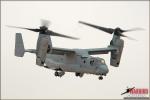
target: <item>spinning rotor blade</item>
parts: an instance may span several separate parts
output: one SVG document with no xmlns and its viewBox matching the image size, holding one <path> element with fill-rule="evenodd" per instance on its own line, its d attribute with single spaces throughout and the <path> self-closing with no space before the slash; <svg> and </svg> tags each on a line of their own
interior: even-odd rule
<svg viewBox="0 0 150 100">
<path fill-rule="evenodd" d="M 116 28 L 114 32 L 114 34 L 118 35 L 119 36 L 125 37 L 131 40 L 136 40 L 137 42 L 137 40 L 131 37 L 124 35 L 123 32 L 128 32 L 132 31 L 145 30 L 142 28 L 136 28 L 125 30 L 119 29 L 121 28 Z"/>
<path fill-rule="evenodd" d="M 99 26 L 88 23 L 81 21 L 79 21 L 79 23 L 92 27 L 103 31 L 111 34 L 114 32 L 114 29 L 110 28 L 106 28 Z"/>
<path fill-rule="evenodd" d="M 47 34 L 53 36 L 55 36 L 67 38 L 77 40 L 80 38 L 73 37 L 66 35 L 65 35 L 58 33 L 48 30 Z"/>
<path fill-rule="evenodd" d="M 112 34 L 112 33 L 118 36 L 127 37 L 128 39 L 135 40 L 135 39 L 130 37 L 123 34 L 121 33 L 126 32 L 134 31 L 141 30 L 145 30 L 142 28 L 135 28 L 127 30 L 123 30 L 118 27 L 114 29 L 110 28 L 107 28 L 95 25 L 91 24 L 81 21 L 79 21 L 79 23 L 92 27 L 103 31 L 108 33 Z"/>
<path fill-rule="evenodd" d="M 71 39 L 78 40 L 79 38 L 69 36 L 58 33 L 48 30 L 44 33 L 44 34 L 52 36 L 55 36 L 67 38 Z M 34 29 L 21 27 L 12 26 L 8 26 L 6 27 L 16 28 L 29 30 L 35 32 L 41 32 L 43 30 L 39 29 Z"/>
<path fill-rule="evenodd" d="M 21 27 L 11 26 L 7 25 L 7 27 L 16 28 L 29 30 L 35 32 L 40 32 L 42 30 L 38 29 L 34 29 Z"/>
<path fill-rule="evenodd" d="M 123 34 L 120 34 L 120 36 L 125 37 L 131 40 L 136 40 L 137 42 L 137 40 L 131 37 L 127 36 Z"/>
<path fill-rule="evenodd" d="M 145 30 L 142 28 L 132 28 L 134 29 L 122 30 L 120 31 L 127 32 L 134 31 Z"/>
<path fill-rule="evenodd" d="M 47 27 L 49 27 L 50 23 L 50 21 L 43 19 L 41 19 L 41 25 Z"/>
</svg>

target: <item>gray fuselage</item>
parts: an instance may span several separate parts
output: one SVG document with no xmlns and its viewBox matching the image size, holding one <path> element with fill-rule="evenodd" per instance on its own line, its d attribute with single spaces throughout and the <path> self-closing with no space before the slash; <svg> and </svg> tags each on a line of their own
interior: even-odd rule
<svg viewBox="0 0 150 100">
<path fill-rule="evenodd" d="M 46 61 L 45 59 L 45 63 L 47 67 L 48 68 L 53 69 L 55 70 L 60 69 L 66 72 L 71 72 L 82 73 L 86 73 L 100 75 L 106 75 L 108 72 L 108 68 L 106 64 L 105 63 L 104 59 L 96 57 L 88 56 L 90 57 L 83 57 L 76 55 L 69 55 L 71 56 L 65 55 L 59 55 L 51 54 L 47 54 Z"/>
</svg>

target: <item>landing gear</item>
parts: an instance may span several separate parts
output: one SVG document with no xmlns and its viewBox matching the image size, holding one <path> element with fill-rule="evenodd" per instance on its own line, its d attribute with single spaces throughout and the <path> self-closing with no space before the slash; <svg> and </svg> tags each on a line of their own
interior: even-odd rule
<svg viewBox="0 0 150 100">
<path fill-rule="evenodd" d="M 59 76 L 58 72 L 57 71 L 53 74 L 55 74 L 55 76 Z"/>
<path fill-rule="evenodd" d="M 99 76 L 99 80 L 103 80 L 103 77 L 101 76 Z"/>
<path fill-rule="evenodd" d="M 44 66 L 44 68 L 50 68 L 48 66 Z"/>
<path fill-rule="evenodd" d="M 76 76 L 83 77 L 83 74 L 85 73 L 75 73 Z"/>
<path fill-rule="evenodd" d="M 54 74 L 56 76 L 61 77 L 66 73 L 63 71 L 56 71 Z"/>
</svg>

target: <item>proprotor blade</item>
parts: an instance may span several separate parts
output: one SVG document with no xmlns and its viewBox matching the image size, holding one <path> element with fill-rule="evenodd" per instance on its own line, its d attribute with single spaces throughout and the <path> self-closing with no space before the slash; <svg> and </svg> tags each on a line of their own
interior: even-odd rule
<svg viewBox="0 0 150 100">
<path fill-rule="evenodd" d="M 71 37 L 71 36 L 63 35 L 63 34 L 58 33 L 48 30 L 44 33 L 43 34 L 46 34 L 51 36 L 59 36 L 59 37 L 69 38 L 69 39 L 75 39 L 75 40 L 78 40 L 79 38 L 76 38 L 76 37 Z M 16 26 L 9 26 L 7 25 L 7 27 L 11 27 L 12 28 L 26 29 L 26 30 L 34 31 L 34 32 L 40 32 L 43 31 L 42 29 L 31 29 L 32 28 L 16 27 Z M 41 34 L 42 34 L 42 33 Z"/>
<path fill-rule="evenodd" d="M 66 35 L 65 35 L 58 33 L 48 30 L 47 34 L 53 36 L 55 36 L 67 38 L 77 40 L 80 38 L 73 37 Z"/>
<path fill-rule="evenodd" d="M 41 25 L 47 27 L 49 27 L 50 21 L 43 19 L 41 19 Z"/>
<path fill-rule="evenodd" d="M 28 28 L 21 27 L 11 26 L 7 25 L 7 27 L 16 28 L 29 30 L 35 32 L 40 32 L 40 29 L 36 29 Z"/>
<path fill-rule="evenodd" d="M 114 35 L 128 38 L 128 39 L 135 40 L 135 39 L 130 37 L 123 34 L 125 32 L 135 31 L 140 30 L 145 30 L 142 28 L 136 28 L 125 30 L 123 30 L 118 27 L 114 29 L 110 28 L 107 28 L 95 25 L 91 24 L 81 21 L 79 21 L 79 23 L 92 27 L 103 31 L 111 34 L 113 33 Z"/>
<path fill-rule="evenodd" d="M 135 28 L 134 28 L 126 30 L 122 30 L 123 32 L 127 32 L 134 31 L 145 30 L 142 28 L 137 28 L 139 27 Z"/>
<path fill-rule="evenodd" d="M 131 40 L 136 40 L 137 42 L 137 40 L 131 37 L 125 35 L 121 33 L 120 32 L 120 36 L 125 37 Z"/>
<path fill-rule="evenodd" d="M 79 21 L 79 23 L 92 27 L 103 31 L 111 34 L 114 32 L 114 29 L 110 28 L 107 28 L 95 25 L 81 21 Z"/>
</svg>

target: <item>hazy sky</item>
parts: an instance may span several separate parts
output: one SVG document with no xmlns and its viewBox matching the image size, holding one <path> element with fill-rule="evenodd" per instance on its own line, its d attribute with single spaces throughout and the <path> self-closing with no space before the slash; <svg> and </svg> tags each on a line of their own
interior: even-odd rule
<svg viewBox="0 0 150 100">
<path fill-rule="evenodd" d="M 149 88 L 149 2 L 147 1 L 134 2 L 130 1 L 106 1 L 108 2 L 100 1 L 87 1 L 83 2 L 79 1 L 52 1 L 48 2 L 46 1 L 42 2 L 42 1 L 31 2 L 26 1 L 22 2 L 14 1 L 13 2 L 7 1 L 2 1 L 1 4 L 1 59 L 1 95 L 3 99 L 33 99 L 68 99 L 66 98 L 75 99 L 116 99 L 120 99 L 128 95 L 121 96 L 120 94 L 125 91 L 126 87 L 131 87 L 135 86 L 137 88 Z M 102 81 L 98 80 L 98 76 L 94 75 L 85 74 L 83 78 L 75 77 L 75 73 L 66 73 L 62 78 L 54 77 L 54 70 L 49 70 L 39 66 L 35 65 L 35 55 L 27 53 L 25 55 L 23 58 L 14 57 L 15 35 L 16 32 L 21 32 L 23 36 L 25 48 L 30 49 L 35 48 L 38 34 L 36 33 L 25 30 L 8 28 L 4 25 L 24 26 L 25 27 L 38 28 L 40 25 L 40 19 L 46 19 L 51 21 L 51 25 L 49 27 L 50 30 L 68 35 L 75 36 L 80 38 L 80 40 L 73 40 L 56 37 L 52 37 L 53 46 L 57 47 L 70 48 L 95 48 L 104 47 L 108 46 L 111 39 L 112 35 L 103 32 L 80 24 L 77 22 L 80 20 L 103 26 L 108 27 L 114 28 L 119 26 L 124 29 L 127 29 L 135 27 L 140 27 L 146 29 L 143 31 L 137 31 L 125 33 L 125 34 L 134 38 L 139 41 L 134 41 L 124 38 L 125 44 L 120 65 L 117 69 L 109 64 L 110 55 L 96 55 L 99 57 L 103 57 L 109 67 L 109 73 Z"/>
</svg>

